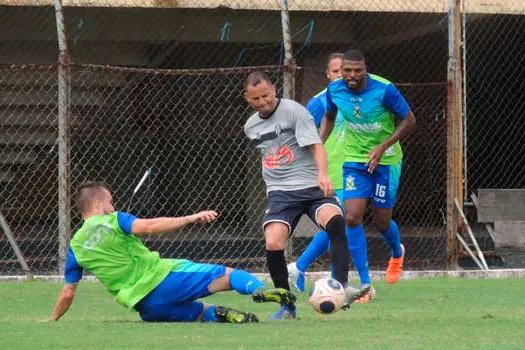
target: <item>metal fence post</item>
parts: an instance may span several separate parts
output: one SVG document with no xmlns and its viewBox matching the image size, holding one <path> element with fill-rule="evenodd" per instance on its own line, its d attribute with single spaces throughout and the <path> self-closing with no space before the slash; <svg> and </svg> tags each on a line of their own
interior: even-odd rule
<svg viewBox="0 0 525 350">
<path fill-rule="evenodd" d="M 67 254 L 68 244 L 71 229 L 70 220 L 70 183 L 69 160 L 69 122 L 70 88 L 69 84 L 70 82 L 69 59 L 67 47 L 65 27 L 61 0 L 55 0 L 56 21 L 59 47 L 58 66 L 58 161 L 58 208 L 59 224 L 58 229 L 59 251 L 59 273 L 63 273 Z"/>
<path fill-rule="evenodd" d="M 283 41 L 284 53 L 284 62 L 283 85 L 283 98 L 294 99 L 295 97 L 294 80 L 295 68 L 292 49 L 292 42 L 289 17 L 288 2 L 287 0 L 280 0 L 281 8 L 281 17 Z M 287 247 L 286 254 L 289 259 L 293 255 L 293 240 L 289 239 Z"/>
<path fill-rule="evenodd" d="M 288 2 L 287 0 L 280 0 L 281 8 L 281 15 L 282 29 L 284 52 L 284 65 L 283 88 L 283 97 L 292 99 L 295 97 L 294 80 L 294 71 L 295 65 L 293 57 L 292 48 L 292 42 L 289 17 Z"/>
</svg>

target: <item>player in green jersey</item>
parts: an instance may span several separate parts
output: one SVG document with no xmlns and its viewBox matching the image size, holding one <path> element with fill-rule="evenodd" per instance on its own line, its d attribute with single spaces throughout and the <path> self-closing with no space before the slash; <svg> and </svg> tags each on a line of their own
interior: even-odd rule
<svg viewBox="0 0 525 350">
<path fill-rule="evenodd" d="M 98 182 L 88 182 L 79 186 L 77 193 L 77 203 L 84 222 L 71 241 L 65 271 L 65 285 L 59 295 L 55 308 L 49 320 L 57 321 L 67 312 L 74 300 L 78 283 L 82 277 L 83 270 L 87 270 L 95 276 L 116 299 L 118 303 L 132 311 L 138 311 L 142 320 L 154 322 L 188 322 L 197 321 L 239 323 L 258 322 L 257 316 L 251 313 L 234 310 L 223 306 L 208 305 L 196 300 L 221 291 L 234 290 L 242 294 L 252 295 L 254 302 L 276 302 L 282 306 L 291 305 L 295 302 L 295 296 L 285 289 L 266 289 L 261 281 L 248 272 L 219 265 L 199 264 L 183 259 L 162 259 L 157 252 L 150 251 L 136 235 L 165 233 L 173 231 L 192 223 L 210 223 L 216 220 L 218 213 L 212 210 L 199 212 L 195 214 L 181 217 L 163 217 L 148 219 L 141 219 L 127 213 L 115 211 L 110 190 L 106 184 Z"/>
</svg>

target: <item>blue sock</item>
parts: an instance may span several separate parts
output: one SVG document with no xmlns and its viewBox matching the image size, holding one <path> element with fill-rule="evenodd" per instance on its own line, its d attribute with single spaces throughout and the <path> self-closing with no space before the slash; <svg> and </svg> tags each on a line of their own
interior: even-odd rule
<svg viewBox="0 0 525 350">
<path fill-rule="evenodd" d="M 245 271 L 236 269 L 230 273 L 230 287 L 234 290 L 241 294 L 252 294 L 257 289 L 264 286 L 264 283 L 258 279 L 253 275 Z"/>
<path fill-rule="evenodd" d="M 325 231 L 321 230 L 322 231 L 317 232 L 310 243 L 306 249 L 299 258 L 296 263 L 297 267 L 300 271 L 305 272 L 313 262 L 323 254 L 328 249 L 330 241 L 328 235 Z"/>
<path fill-rule="evenodd" d="M 390 247 L 392 251 L 392 257 L 397 258 L 402 256 L 401 244 L 400 239 L 400 233 L 397 225 L 395 221 L 390 220 L 390 224 L 388 230 L 384 232 L 381 232 L 386 242 Z"/>
<path fill-rule="evenodd" d="M 215 310 L 216 306 L 212 305 L 206 309 L 205 310 L 203 314 L 203 322 L 217 322 L 217 319 L 215 315 Z"/>
<path fill-rule="evenodd" d="M 367 245 L 367 241 L 364 229 L 362 224 L 355 227 L 346 226 L 346 232 L 348 243 L 348 247 L 355 267 L 359 275 L 361 285 L 370 285 L 370 278 L 368 264 Z"/>
</svg>

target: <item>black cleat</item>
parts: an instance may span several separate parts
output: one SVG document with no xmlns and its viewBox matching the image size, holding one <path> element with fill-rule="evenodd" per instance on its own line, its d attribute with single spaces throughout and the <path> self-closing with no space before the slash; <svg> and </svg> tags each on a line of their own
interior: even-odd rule
<svg viewBox="0 0 525 350">
<path fill-rule="evenodd" d="M 218 322 L 223 323 L 234 323 L 238 324 L 245 323 L 257 323 L 259 322 L 258 318 L 254 313 L 244 312 L 225 307 L 221 306 L 216 306 L 214 312 Z"/>
<path fill-rule="evenodd" d="M 296 300 L 296 296 L 289 291 L 285 289 L 281 288 L 259 288 L 252 294 L 252 298 L 254 302 L 260 303 L 267 302 L 274 302 L 280 304 L 281 306 L 288 305 L 293 305 Z"/>
</svg>

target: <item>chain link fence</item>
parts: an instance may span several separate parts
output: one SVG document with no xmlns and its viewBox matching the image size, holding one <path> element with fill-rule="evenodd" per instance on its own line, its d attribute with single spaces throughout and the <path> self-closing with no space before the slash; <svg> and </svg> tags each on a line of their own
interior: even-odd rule
<svg viewBox="0 0 525 350">
<path fill-rule="evenodd" d="M 221 214 L 216 223 L 208 226 L 198 225 L 186 227 L 175 233 L 147 238 L 147 244 L 164 255 L 186 257 L 200 261 L 213 261 L 253 269 L 260 267 L 265 257 L 260 222 L 265 203 L 265 191 L 260 179 L 260 163 L 257 155 L 245 141 L 243 130 L 245 118 L 250 112 L 242 96 L 243 84 L 249 68 L 190 70 L 119 69 L 114 67 L 82 66 L 72 68 L 73 84 L 76 88 L 91 92 L 97 89 L 96 82 L 91 79 L 94 75 L 102 75 L 115 84 L 106 88 L 95 108 L 86 113 L 80 109 L 74 114 L 78 119 L 72 129 L 72 187 L 92 178 L 104 178 L 111 184 L 118 208 L 129 208 L 134 214 L 145 217 L 158 216 L 179 216 L 212 208 Z M 132 191 L 146 169 L 151 169 L 151 174 L 132 200 Z M 279 68 L 265 67 L 271 78 L 278 82 Z M 75 226 L 80 225 L 80 217 L 75 217 Z"/>
<path fill-rule="evenodd" d="M 303 104 L 326 86 L 325 61 L 330 53 L 359 47 L 366 55 L 369 71 L 395 82 L 411 105 L 417 120 L 417 130 L 403 142 L 405 161 L 398 203 L 395 212 L 408 251 L 406 265 L 408 269 L 433 269 L 446 267 L 446 131 L 448 19 L 446 7 L 441 2 L 383 1 L 288 1 L 293 61 L 286 67 L 281 17 L 282 1 L 258 1 L 178 1 L 175 7 L 172 2 L 123 0 L 115 2 L 63 2 L 69 59 L 69 185 L 72 189 L 85 180 L 105 180 L 113 187 L 116 207 L 144 217 L 187 214 L 212 207 L 222 214 L 217 222 L 209 226 L 191 226 L 174 233 L 146 239 L 146 244 L 167 257 L 183 257 L 199 261 L 220 263 L 265 272 L 264 242 L 260 225 L 266 202 L 258 155 L 246 142 L 242 126 L 251 112 L 242 97 L 244 77 L 255 68 L 267 70 L 282 94 L 284 75 L 293 72 L 295 98 Z M 55 274 L 59 267 L 58 216 L 58 94 L 57 63 L 58 49 L 54 7 L 37 2 L 31 6 L 5 6 L 0 15 L 0 39 L 9 44 L 2 58 L 2 95 L 0 187 L 0 207 L 33 274 Z M 519 159 L 497 158 L 498 146 L 510 153 L 518 139 L 519 112 L 525 109 L 520 100 L 507 103 L 519 91 L 520 39 L 508 44 L 502 39 L 510 38 L 522 28 L 525 16 L 511 15 L 477 14 L 467 7 L 467 81 L 468 187 L 475 188 L 492 176 L 503 187 L 522 185 L 520 176 L 507 177 L 509 166 L 524 168 Z M 496 96 L 506 125 L 513 136 L 503 143 L 499 138 L 489 154 L 483 150 L 485 131 L 493 127 L 493 109 L 482 103 Z M 366 216 L 371 269 L 384 269 L 388 255 L 387 247 Z M 21 268 L 5 235 L 0 235 L 0 274 L 21 274 Z M 301 253 L 317 229 L 303 220 L 291 242 L 291 260 Z M 152 173 L 130 203 L 132 191 L 148 168 Z M 72 232 L 80 226 L 80 219 L 70 197 Z M 485 37 L 496 34 L 490 55 L 486 55 Z M 324 256 L 315 267 L 327 270 L 328 259 Z M 487 30 L 496 22 L 500 31 Z M 486 78 L 489 84 L 476 84 Z"/>
<path fill-rule="evenodd" d="M 33 8 L 21 6 L 2 6 L 0 13 L 0 39 L 2 46 L 0 59 L 0 212 L 5 218 L 31 269 L 46 272 L 56 271 L 56 265 L 52 262 L 57 256 L 57 242 L 58 204 L 56 196 L 58 183 L 57 174 L 58 159 L 55 142 L 58 133 L 57 116 L 57 37 L 54 8 L 49 6 Z M 4 233 L 5 228 L 0 226 L 0 273 L 20 273 L 21 266 Z"/>
<path fill-rule="evenodd" d="M 417 130 L 403 142 L 404 152 L 403 171 L 398 202 L 394 214 L 403 236 L 403 241 L 408 251 L 406 265 L 411 269 L 444 268 L 446 264 L 446 233 L 444 220 L 446 195 L 446 79 L 447 57 L 447 14 L 441 11 L 436 14 L 427 2 L 421 2 L 416 5 L 401 1 L 379 1 L 361 5 L 353 1 L 339 1 L 335 7 L 332 1 L 295 1 L 289 3 L 297 40 L 295 54 L 297 65 L 304 68 L 296 86 L 296 97 L 303 103 L 326 87 L 328 81 L 326 77 L 326 59 L 331 52 L 344 52 L 349 48 L 358 48 L 363 51 L 366 57 L 368 72 L 381 76 L 397 84 L 411 106 L 417 120 Z M 371 215 L 372 211 L 368 210 L 365 224 L 368 237 L 369 263 L 372 269 L 385 269 L 389 252 L 382 237 L 373 224 Z M 295 253 L 299 254 L 309 240 L 305 241 Z M 323 260 L 320 269 L 327 269 Z"/>
<path fill-rule="evenodd" d="M 525 130 L 525 121 L 522 116 L 525 110 L 525 100 L 521 97 L 525 79 L 525 60 L 524 51 L 525 47 L 521 34 L 525 32 L 525 12 L 522 1 L 514 0 L 508 2 L 510 8 L 499 14 L 478 13 L 466 14 L 466 122 L 467 146 L 467 196 L 480 188 L 525 188 L 525 159 L 520 156 L 525 150 L 525 144 L 522 140 L 522 135 Z"/>
</svg>

